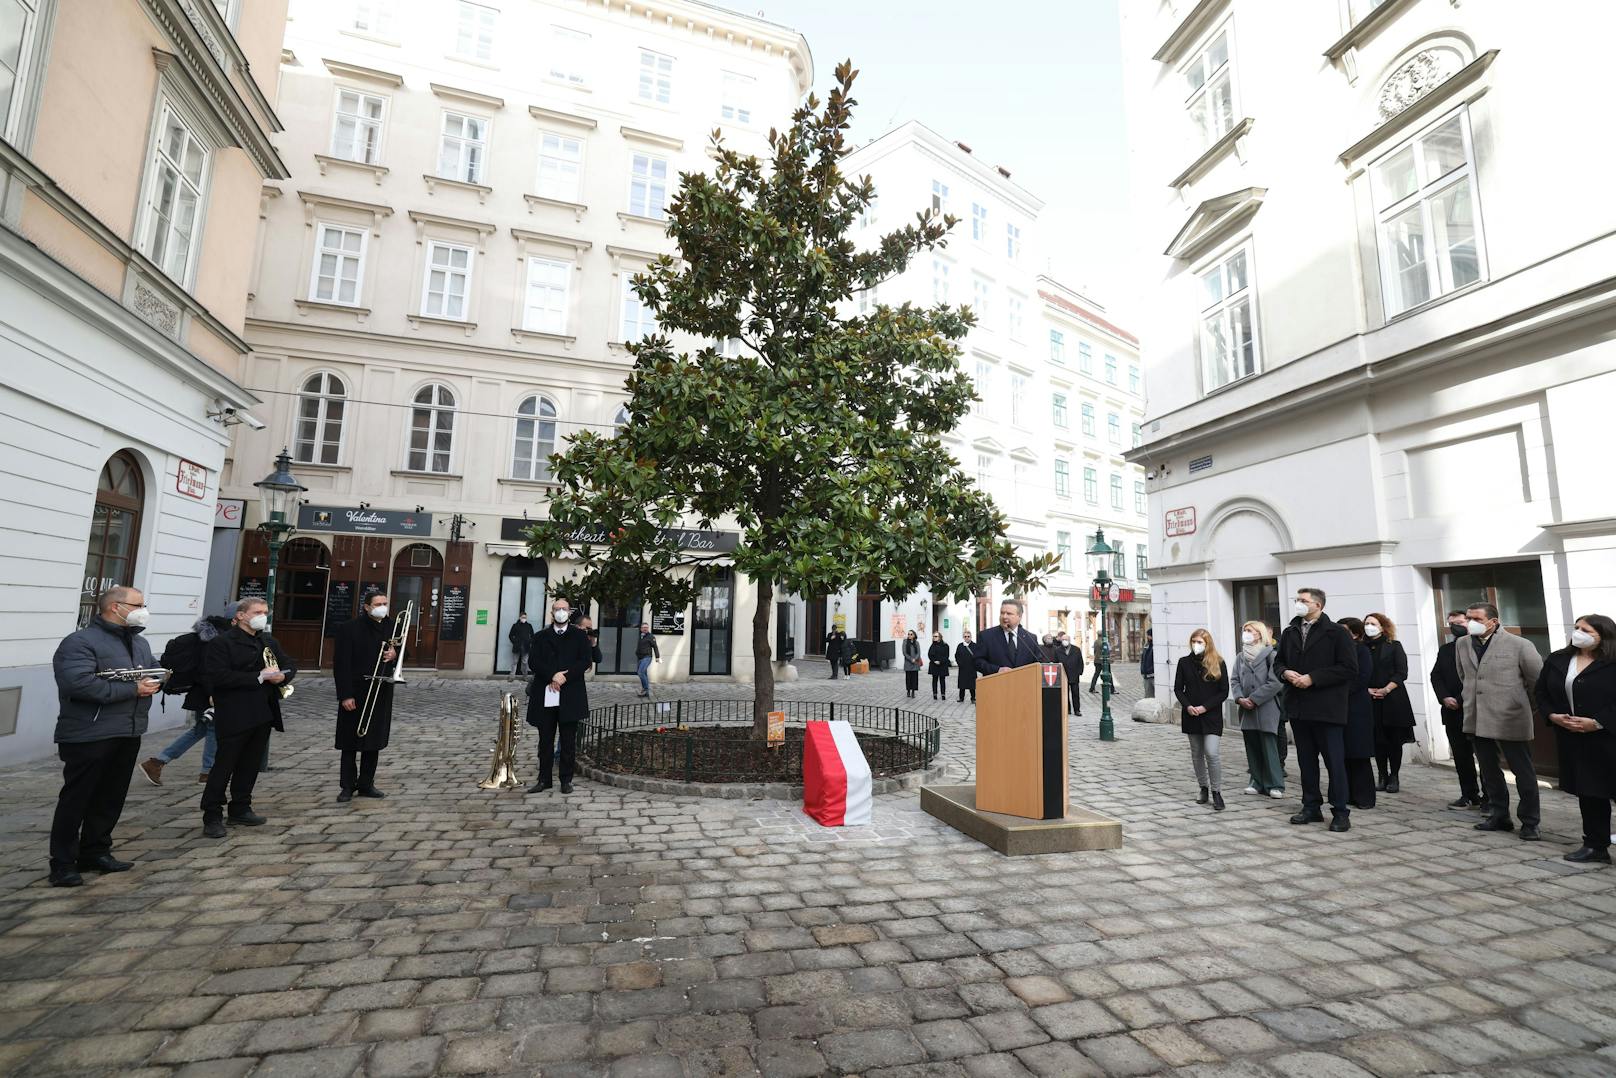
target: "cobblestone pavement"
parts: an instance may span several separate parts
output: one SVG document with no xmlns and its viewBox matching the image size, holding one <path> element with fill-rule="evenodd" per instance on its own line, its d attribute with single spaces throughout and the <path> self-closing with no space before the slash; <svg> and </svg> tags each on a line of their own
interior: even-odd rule
<svg viewBox="0 0 1616 1078">
<path fill-rule="evenodd" d="M 162 789 L 136 779 L 116 838 L 137 869 L 64 892 L 44 885 L 46 833 L 58 775 L 49 762 L 0 773 L 0 1072 L 144 1075 L 408 1075 L 479 1073 L 566 1075 L 969 1076 L 1181 1073 L 1199 1075 L 1616 1075 L 1616 875 L 1559 861 L 1578 836 L 1574 802 L 1548 792 L 1543 844 L 1471 830 L 1472 816 L 1442 808 L 1455 793 L 1450 772 L 1406 765 L 1402 793 L 1358 814 L 1348 835 L 1286 824 L 1294 802 L 1242 796 L 1239 744 L 1224 749 L 1231 794 L 1224 814 L 1196 805 L 1184 738 L 1172 727 L 1127 722 L 1131 670 L 1123 671 L 1116 744 L 1097 742 L 1093 695 L 1073 728 L 1074 801 L 1124 821 L 1123 850 L 1007 860 L 919 813 L 914 792 L 882 796 L 869 828 L 822 830 L 787 803 L 655 796 L 582 782 L 571 797 L 482 791 L 502 683 L 430 680 L 408 686 L 379 779 L 389 798 L 337 805 L 328 684 L 303 680 L 256 803 L 271 824 L 214 843 L 200 837 L 196 750 L 169 767 Z M 903 701 L 896 673 L 829 683 L 813 663 L 782 698 Z M 970 767 L 970 704 L 933 704 L 923 691 L 917 706 L 943 717 L 953 772 Z M 594 684 L 595 702 L 629 698 L 630 684 Z M 664 693 L 744 695 L 727 685 L 671 689 Z"/>
</svg>

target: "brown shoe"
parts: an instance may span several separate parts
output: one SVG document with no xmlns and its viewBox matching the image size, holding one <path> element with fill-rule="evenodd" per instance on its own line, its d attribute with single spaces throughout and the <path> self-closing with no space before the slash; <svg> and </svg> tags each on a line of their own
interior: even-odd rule
<svg viewBox="0 0 1616 1078">
<path fill-rule="evenodd" d="M 165 765 L 154 757 L 141 762 L 138 766 L 139 770 L 150 783 L 155 786 L 162 786 L 161 773 Z"/>
<path fill-rule="evenodd" d="M 209 772 L 204 771 L 199 774 L 198 782 L 204 784 L 208 781 L 209 776 Z"/>
</svg>

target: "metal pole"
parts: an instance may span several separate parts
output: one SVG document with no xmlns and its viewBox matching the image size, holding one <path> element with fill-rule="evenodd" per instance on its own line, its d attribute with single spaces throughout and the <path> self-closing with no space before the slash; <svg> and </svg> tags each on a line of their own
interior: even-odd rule
<svg viewBox="0 0 1616 1078">
<path fill-rule="evenodd" d="M 1107 608 L 1108 582 L 1100 587 L 1100 634 L 1099 638 L 1102 709 L 1099 727 L 1099 739 L 1104 742 L 1115 741 L 1114 724 L 1109 704 L 1113 686 L 1110 661 L 1111 654 L 1106 614 Z"/>
</svg>

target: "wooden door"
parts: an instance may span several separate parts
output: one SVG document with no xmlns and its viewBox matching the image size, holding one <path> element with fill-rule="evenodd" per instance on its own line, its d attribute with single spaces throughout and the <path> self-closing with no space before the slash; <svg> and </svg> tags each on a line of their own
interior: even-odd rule
<svg viewBox="0 0 1616 1078">
<path fill-rule="evenodd" d="M 415 603 L 415 618 L 405 645 L 404 665 L 408 668 L 433 668 L 437 667 L 444 562 L 441 554 L 430 545 L 418 543 L 404 547 L 395 558 L 393 584 L 389 600 L 393 610 L 401 613 L 407 603 Z"/>
</svg>

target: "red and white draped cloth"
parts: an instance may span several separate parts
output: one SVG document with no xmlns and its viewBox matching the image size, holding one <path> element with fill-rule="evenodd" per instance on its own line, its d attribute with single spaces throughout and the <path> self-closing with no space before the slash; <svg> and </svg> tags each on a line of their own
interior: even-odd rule
<svg viewBox="0 0 1616 1078">
<path fill-rule="evenodd" d="M 849 724 L 839 721 L 811 721 L 807 723 L 803 751 L 804 807 L 807 814 L 824 826 L 869 824 L 872 818 L 873 796 L 871 771 Z"/>
</svg>

